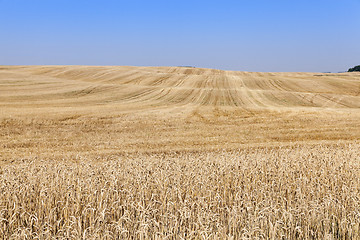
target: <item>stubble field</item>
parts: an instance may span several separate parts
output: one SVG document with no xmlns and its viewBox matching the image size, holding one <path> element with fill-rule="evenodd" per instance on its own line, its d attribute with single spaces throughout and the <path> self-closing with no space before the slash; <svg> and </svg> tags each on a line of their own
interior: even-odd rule
<svg viewBox="0 0 360 240">
<path fill-rule="evenodd" d="M 266 73 L 236 72 L 207 69 L 176 67 L 100 67 L 78 66 L 0 66 L 0 236 L 4 239 L 245 239 L 360 239 L 360 73 L 327 74 L 319 73 Z"/>
</svg>

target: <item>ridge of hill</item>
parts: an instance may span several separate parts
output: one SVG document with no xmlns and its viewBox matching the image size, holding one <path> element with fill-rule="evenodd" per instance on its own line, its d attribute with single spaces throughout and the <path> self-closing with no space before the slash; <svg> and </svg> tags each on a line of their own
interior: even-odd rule
<svg viewBox="0 0 360 240">
<path fill-rule="evenodd" d="M 211 69 L 176 67 L 111 67 L 69 66 L 2 66 L 0 70 L 0 100 L 12 105 L 20 105 L 39 104 L 39 99 L 46 100 L 47 104 L 76 106 L 98 104 L 108 105 L 112 103 L 125 104 L 139 103 L 143 105 L 160 106 L 176 105 L 219 106 L 254 108 L 299 108 L 356 109 L 360 108 L 360 73 L 329 74 L 309 73 L 271 73 L 226 71 Z"/>
<path fill-rule="evenodd" d="M 71 158 L 75 156 L 90 156 L 94 157 L 139 152 L 166 152 L 234 150 L 234 149 L 312 144 L 338 144 L 360 142 L 360 73 L 325 74 L 321 73 L 271 73 L 226 71 L 209 69 L 178 67 L 82 66 L 0 66 L 0 160 L 5 161 L 35 157 L 46 158 Z"/>
</svg>

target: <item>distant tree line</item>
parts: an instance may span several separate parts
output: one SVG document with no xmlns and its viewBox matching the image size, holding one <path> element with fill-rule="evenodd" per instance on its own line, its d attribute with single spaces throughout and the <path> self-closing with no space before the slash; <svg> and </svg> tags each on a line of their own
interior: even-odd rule
<svg viewBox="0 0 360 240">
<path fill-rule="evenodd" d="M 197 68 L 194 66 L 190 66 L 184 65 L 186 66 L 178 66 L 178 67 L 191 68 Z"/>
<path fill-rule="evenodd" d="M 359 71 L 360 73 L 360 65 L 359 65 L 357 66 L 356 66 L 352 68 L 349 69 L 348 72 L 352 72 Z"/>
</svg>

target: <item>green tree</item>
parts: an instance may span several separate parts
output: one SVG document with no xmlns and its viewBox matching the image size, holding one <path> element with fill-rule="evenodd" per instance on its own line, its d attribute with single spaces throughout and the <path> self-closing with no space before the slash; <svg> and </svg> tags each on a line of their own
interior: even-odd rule
<svg viewBox="0 0 360 240">
<path fill-rule="evenodd" d="M 351 68 L 347 71 L 350 72 L 359 71 L 360 73 L 360 65 L 359 65 L 357 66 L 356 66 L 352 68 Z"/>
</svg>

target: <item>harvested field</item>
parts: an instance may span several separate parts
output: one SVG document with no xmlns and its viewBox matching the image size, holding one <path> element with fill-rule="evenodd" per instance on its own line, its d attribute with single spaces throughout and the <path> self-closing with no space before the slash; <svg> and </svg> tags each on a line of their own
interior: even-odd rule
<svg viewBox="0 0 360 240">
<path fill-rule="evenodd" d="M 360 214 L 359 210 L 360 178 L 360 73 L 325 74 L 315 73 L 270 73 L 238 72 L 182 67 L 115 67 L 63 66 L 0 66 L 0 236 L 4 239 L 182 239 L 360 239 Z"/>
</svg>

